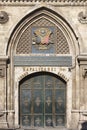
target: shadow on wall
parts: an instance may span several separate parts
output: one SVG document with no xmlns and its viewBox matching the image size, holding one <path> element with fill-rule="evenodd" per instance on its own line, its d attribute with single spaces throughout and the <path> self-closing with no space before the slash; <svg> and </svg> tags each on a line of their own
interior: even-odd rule
<svg viewBox="0 0 87 130">
<path fill-rule="evenodd" d="M 81 130 L 87 130 L 87 121 L 83 123 L 82 122 L 82 126 Z"/>
</svg>

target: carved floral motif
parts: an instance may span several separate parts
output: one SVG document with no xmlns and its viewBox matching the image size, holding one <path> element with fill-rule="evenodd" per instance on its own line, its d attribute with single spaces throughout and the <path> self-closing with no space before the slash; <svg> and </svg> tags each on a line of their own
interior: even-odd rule
<svg viewBox="0 0 87 130">
<path fill-rule="evenodd" d="M 87 14 L 83 12 L 80 12 L 78 15 L 78 19 L 80 23 L 85 24 L 87 24 Z"/>
<path fill-rule="evenodd" d="M 6 23 L 9 19 L 8 14 L 4 11 L 0 11 L 0 24 L 2 24 Z"/>
</svg>

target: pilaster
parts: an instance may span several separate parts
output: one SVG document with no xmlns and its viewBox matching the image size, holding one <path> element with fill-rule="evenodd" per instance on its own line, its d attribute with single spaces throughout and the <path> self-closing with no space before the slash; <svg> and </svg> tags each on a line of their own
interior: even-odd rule
<svg viewBox="0 0 87 130">
<path fill-rule="evenodd" d="M 80 69 L 80 106 L 79 110 L 80 108 L 79 115 L 79 125 L 80 123 L 79 128 L 81 128 L 83 123 L 87 122 L 87 55 L 81 55 L 79 56 L 78 57 L 78 61 Z M 86 125 L 85 127 L 87 127 Z"/>
<path fill-rule="evenodd" d="M 7 93 L 6 90 L 7 92 L 6 85 L 6 69 L 7 61 L 8 57 L 6 56 L 0 56 L 0 128 L 4 128 L 7 127 L 6 115 L 7 113 L 6 106 L 7 108 L 7 101 L 6 97 Z"/>
</svg>

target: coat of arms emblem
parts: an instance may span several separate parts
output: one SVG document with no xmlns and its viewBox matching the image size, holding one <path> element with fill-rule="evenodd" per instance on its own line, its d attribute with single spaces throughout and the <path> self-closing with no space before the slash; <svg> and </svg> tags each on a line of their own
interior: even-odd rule
<svg viewBox="0 0 87 130">
<path fill-rule="evenodd" d="M 52 45 L 53 43 L 53 39 L 52 41 L 53 33 L 53 28 L 47 27 L 35 27 L 37 28 L 33 28 L 32 35 L 33 35 L 32 38 L 32 45 L 35 46 L 36 49 L 41 50 L 45 50 L 49 49 L 51 43 Z"/>
</svg>

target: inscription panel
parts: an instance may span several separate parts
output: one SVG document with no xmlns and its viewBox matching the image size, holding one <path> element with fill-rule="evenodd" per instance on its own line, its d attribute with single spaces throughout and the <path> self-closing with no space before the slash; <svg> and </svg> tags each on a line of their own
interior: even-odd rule
<svg viewBox="0 0 87 130">
<path fill-rule="evenodd" d="M 65 67 L 70 66 L 72 66 L 72 56 L 15 56 L 14 59 L 14 66 L 37 66 L 41 65 L 46 66 L 67 66 Z"/>
</svg>

